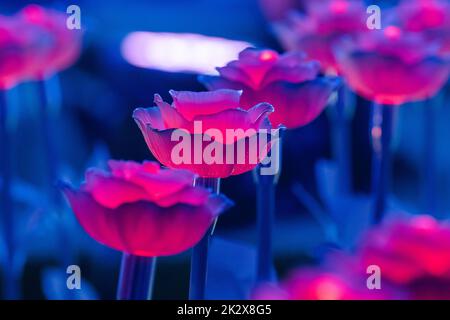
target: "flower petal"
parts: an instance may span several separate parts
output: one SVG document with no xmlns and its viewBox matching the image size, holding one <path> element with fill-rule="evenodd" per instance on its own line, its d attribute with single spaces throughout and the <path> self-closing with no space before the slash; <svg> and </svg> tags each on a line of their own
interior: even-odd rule
<svg viewBox="0 0 450 320">
<path fill-rule="evenodd" d="M 70 203 L 79 222 L 89 235 L 97 241 L 107 246 L 120 251 L 140 256 L 162 256 L 178 254 L 192 247 L 202 238 L 213 222 L 215 217 L 226 209 L 229 201 L 224 197 L 213 206 L 210 202 L 203 206 L 193 206 L 180 204 L 167 208 L 161 208 L 154 204 L 143 201 L 125 204 L 113 210 L 101 206 L 86 192 L 76 190 L 64 184 L 63 190 Z"/>
<path fill-rule="evenodd" d="M 226 89 L 216 90 L 217 91 L 203 92 L 175 91 L 169 91 L 173 99 L 173 104 L 179 113 L 180 112 L 183 117 L 190 121 L 195 117 L 199 115 L 211 115 L 225 110 L 239 108 L 239 102 L 242 92 L 240 91 Z"/>
<path fill-rule="evenodd" d="M 167 103 L 163 101 L 163 99 L 156 93 L 154 99 L 155 104 L 159 107 L 164 123 L 164 128 L 185 128 L 190 130 L 191 124 L 173 107 Z M 161 129 L 153 126 L 152 127 L 156 129 Z"/>
<path fill-rule="evenodd" d="M 316 78 L 320 70 L 320 63 L 317 61 L 309 61 L 301 64 L 295 65 L 276 65 L 271 69 L 267 72 L 261 86 L 262 87 L 276 81 L 284 81 L 292 83 L 298 83 L 303 82 L 308 80 L 312 80 Z"/>
<path fill-rule="evenodd" d="M 97 203 L 89 193 L 81 190 L 76 190 L 66 183 L 61 183 L 60 187 L 70 204 L 77 219 L 83 228 L 92 238 L 101 243 L 120 251 L 126 251 L 127 247 L 126 242 L 119 231 L 119 227 L 116 223 L 114 213 Z"/>
<path fill-rule="evenodd" d="M 233 164 L 227 164 L 223 157 L 221 163 L 206 164 L 203 158 L 203 153 L 205 149 L 211 142 L 209 141 L 203 141 L 203 135 L 190 134 L 189 132 L 185 132 L 185 136 L 187 140 L 186 147 L 182 150 L 187 152 L 187 155 L 172 154 L 177 146 L 181 143 L 181 140 L 171 139 L 175 132 L 181 132 L 175 129 L 170 129 L 162 131 L 155 130 L 148 126 L 145 137 L 148 147 L 157 160 L 169 168 L 182 169 L 186 169 L 191 171 L 202 177 L 223 178 L 230 176 L 233 169 Z M 199 163 L 195 163 L 194 155 L 196 152 L 200 155 L 200 159 Z M 194 144 L 195 139 L 202 142 L 197 149 Z M 177 157 L 182 159 L 179 161 L 175 161 Z"/>
<path fill-rule="evenodd" d="M 161 130 L 165 129 L 164 121 L 163 120 L 160 109 L 153 107 L 148 108 L 138 108 L 133 111 L 133 118 L 136 122 L 141 130 L 147 126 L 145 125 L 151 125 L 153 128 Z"/>
<path fill-rule="evenodd" d="M 129 203 L 141 200 L 150 199 L 150 195 L 140 186 L 134 183 L 115 177 L 108 173 L 97 169 L 89 169 L 86 173 L 86 182 L 83 187 L 85 191 L 89 192 L 95 200 L 101 205 L 107 208 L 113 209 L 125 203 Z"/>
</svg>

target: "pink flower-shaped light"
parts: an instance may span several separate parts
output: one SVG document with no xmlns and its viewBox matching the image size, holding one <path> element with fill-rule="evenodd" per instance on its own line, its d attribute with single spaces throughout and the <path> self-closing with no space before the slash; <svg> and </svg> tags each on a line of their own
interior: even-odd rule
<svg viewBox="0 0 450 320">
<path fill-rule="evenodd" d="M 72 208 L 80 223 L 89 235 L 97 241 L 114 249 L 138 256 L 147 256 L 151 257 L 177 254 L 194 246 L 204 235 L 216 217 L 231 205 L 231 201 L 221 195 L 212 194 L 209 189 L 193 186 L 194 174 L 188 171 L 163 169 L 155 162 L 145 162 L 141 164 L 130 161 L 109 161 L 109 172 L 96 169 L 89 169 L 86 174 L 86 180 L 78 190 L 66 185 L 61 186 Z"/>
<path fill-rule="evenodd" d="M 267 284 L 269 285 L 263 285 L 255 291 L 253 298 L 259 300 L 271 299 L 278 300 L 365 300 L 384 299 L 395 296 L 393 292 L 389 290 L 369 290 L 366 286 L 365 278 L 355 273 L 350 276 L 324 270 L 320 268 L 305 268 L 296 271 L 285 281 L 279 285 Z"/>
<path fill-rule="evenodd" d="M 233 175 L 237 175 L 252 170 L 267 154 L 269 144 L 260 145 L 259 138 L 262 129 L 266 130 L 262 134 L 270 133 L 271 126 L 266 115 L 273 111 L 273 106 L 266 103 L 261 103 L 247 110 L 241 108 L 241 91 L 231 90 L 219 90 L 208 92 L 184 92 L 170 91 L 173 101 L 172 105 L 165 103 L 159 95 L 155 95 L 154 101 L 157 106 L 145 109 L 139 108 L 134 111 L 133 116 L 139 127 L 149 148 L 155 157 L 164 165 L 171 168 L 179 168 L 188 169 L 205 178 L 223 178 Z M 181 130 L 188 134 L 191 142 L 191 149 L 188 163 L 178 163 L 173 159 L 172 152 L 180 142 L 172 140 L 172 134 Z M 220 161 L 208 164 L 202 156 L 205 149 L 214 144 L 223 151 Z M 237 146 L 242 143 L 242 139 L 259 142 L 255 143 L 249 143 L 246 149 L 245 161 L 240 163 L 237 159 Z M 245 130 L 232 141 L 226 140 L 228 130 L 240 130 Z M 222 137 L 209 138 L 214 141 L 206 141 L 207 131 L 211 129 L 219 131 Z M 235 150 L 233 161 L 227 161 L 227 147 Z M 195 123 L 201 123 L 201 131 L 195 130 Z M 256 162 L 251 159 L 250 154 L 257 154 Z M 200 141 L 199 148 L 196 149 L 196 141 Z M 200 157 L 200 161 L 195 162 L 196 157 Z"/>
<path fill-rule="evenodd" d="M 397 22 L 402 29 L 413 32 L 419 32 L 424 34 L 429 39 L 433 41 L 439 41 L 441 44 L 441 53 L 450 53 L 450 3 L 445 0 L 404 0 L 394 9 L 394 21 Z"/>
<path fill-rule="evenodd" d="M 29 76 L 34 79 L 40 79 L 61 71 L 69 67 L 78 59 L 81 49 L 82 32 L 76 29 L 71 30 L 66 27 L 67 14 L 42 7 L 38 5 L 28 5 L 18 13 L 17 18 L 20 20 L 22 32 L 28 37 L 29 45 L 29 58 L 32 65 Z"/>
<path fill-rule="evenodd" d="M 2 16 L 0 16 L 0 89 L 7 89 L 24 80 L 27 76 L 29 67 L 30 67 L 27 54 L 27 42 L 22 33 L 18 32 L 17 23 L 13 18 Z"/>
<path fill-rule="evenodd" d="M 352 41 L 343 42 L 336 49 L 336 57 L 343 75 L 351 88 L 364 97 L 382 104 L 398 105 L 402 103 L 426 99 L 436 94 L 445 83 L 449 75 L 450 69 L 450 61 L 439 56 L 438 47 L 431 44 L 421 35 L 416 33 L 405 32 L 394 26 L 389 26 L 382 30 L 369 32 Z"/>
<path fill-rule="evenodd" d="M 333 54 L 333 46 L 344 37 L 353 37 L 360 33 L 368 30 L 366 23 L 367 16 L 366 11 L 366 7 L 362 1 L 342 0 L 329 0 L 325 1 L 308 1 L 305 14 L 292 13 L 285 22 L 275 24 L 274 29 L 283 45 L 288 50 L 298 50 L 305 51 L 311 59 L 317 60 L 321 63 L 323 70 L 327 73 L 336 74 L 339 70 Z"/>
<path fill-rule="evenodd" d="M 369 265 L 378 265 L 382 273 L 382 278 L 400 287 L 408 293 L 410 299 L 450 299 L 450 225 L 439 223 L 432 217 L 424 215 L 409 219 L 394 220 L 369 232 L 364 239 L 358 254 L 362 269 Z"/>
<path fill-rule="evenodd" d="M 218 69 L 221 77 L 214 77 L 204 76 L 199 79 L 209 90 L 224 88 L 234 89 L 243 91 L 241 102 L 244 108 L 248 109 L 258 103 L 267 102 L 273 105 L 276 110 L 269 117 L 273 126 L 283 125 L 290 129 L 305 125 L 317 118 L 326 106 L 330 95 L 339 83 L 335 78 L 323 77 L 318 77 L 320 66 L 317 61 L 306 61 L 304 53 L 294 52 L 281 55 L 271 50 L 260 50 L 249 48 L 240 53 L 238 60 L 231 62 L 224 67 Z"/>
</svg>

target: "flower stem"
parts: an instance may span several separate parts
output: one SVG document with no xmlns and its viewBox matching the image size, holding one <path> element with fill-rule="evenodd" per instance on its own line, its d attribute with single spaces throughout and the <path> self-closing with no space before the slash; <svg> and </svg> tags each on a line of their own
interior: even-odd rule
<svg viewBox="0 0 450 320">
<path fill-rule="evenodd" d="M 1 210 L 0 214 L 1 214 L 3 225 L 3 232 L 6 249 L 6 255 L 3 281 L 4 289 L 4 295 L 6 299 L 15 299 L 19 298 L 19 280 L 14 263 L 15 247 L 14 242 L 14 218 L 11 188 L 11 152 L 10 139 L 7 126 L 7 113 L 8 111 L 6 91 L 1 89 L 0 90 L 0 160 L 1 192 L 0 196 Z"/>
<path fill-rule="evenodd" d="M 59 164 L 56 149 L 52 137 L 56 136 L 51 127 L 49 113 L 49 99 L 45 79 L 37 81 L 38 94 L 39 98 L 39 104 L 40 112 L 39 112 L 43 138 L 44 142 L 44 151 L 46 156 L 47 164 L 48 183 L 48 187 L 51 193 L 51 196 L 56 205 L 59 203 L 61 199 L 59 192 L 55 186 L 58 176 Z"/>
<path fill-rule="evenodd" d="M 36 82 L 38 92 L 39 104 L 40 113 L 39 111 L 40 122 L 44 144 L 44 153 L 46 158 L 47 170 L 47 186 L 49 193 L 49 197 L 56 208 L 60 209 L 62 204 L 60 193 L 55 184 L 58 179 L 59 167 L 58 154 L 52 137 L 58 135 L 54 131 L 51 125 L 49 110 L 49 99 L 55 95 L 59 95 L 59 85 L 57 91 L 53 90 L 49 90 L 47 79 L 42 78 Z M 73 258 L 71 252 L 71 245 L 67 235 L 67 228 L 65 224 L 64 217 L 60 216 L 57 234 L 60 248 L 59 259 L 64 268 L 71 263 Z"/>
<path fill-rule="evenodd" d="M 391 143 L 393 131 L 393 115 L 395 107 L 382 105 L 374 103 L 373 108 L 371 133 L 373 153 L 372 164 L 372 182 L 373 204 L 373 215 L 374 223 L 380 223 L 385 213 L 386 209 L 387 196 L 390 182 L 391 158 Z"/>
<path fill-rule="evenodd" d="M 206 283 L 207 277 L 207 263 L 209 243 L 212 229 L 210 229 L 200 241 L 192 250 L 189 295 L 189 300 L 204 300 L 205 298 Z M 220 179 L 216 178 L 200 178 L 195 179 L 194 185 L 212 189 L 212 193 L 220 194 Z"/>
<path fill-rule="evenodd" d="M 117 295 L 117 300 L 150 300 L 152 296 L 155 269 L 156 269 L 156 257 L 144 257 L 123 253 L 119 280 L 118 284 Z"/>
<path fill-rule="evenodd" d="M 335 129 L 334 137 L 335 155 L 338 168 L 338 179 L 339 187 L 336 189 L 343 194 L 348 194 L 352 188 L 351 159 L 350 126 L 350 122 L 347 116 L 347 101 L 346 97 L 347 89 L 345 85 L 342 85 L 338 92 L 338 96 L 335 107 L 335 119 L 334 123 Z"/>
<path fill-rule="evenodd" d="M 272 162 L 268 164 L 261 163 L 255 170 L 254 175 L 255 181 L 257 185 L 257 218 L 258 238 L 257 259 L 256 284 L 273 280 L 273 240 L 273 227 L 275 219 L 275 195 L 276 187 L 280 174 L 282 161 L 281 160 L 281 135 L 283 130 L 277 130 L 280 135 L 278 139 L 273 139 L 271 134 L 271 148 L 269 156 Z M 271 174 L 265 174 L 262 170 L 264 167 L 273 166 L 274 162 L 278 169 Z"/>
<path fill-rule="evenodd" d="M 427 214 L 436 215 L 436 154 L 435 145 L 436 141 L 435 128 L 435 115 L 436 117 L 435 106 L 432 99 L 428 99 L 424 104 L 424 144 L 424 160 L 423 162 L 424 166 L 423 170 L 424 180 L 424 191 L 425 209 Z"/>
</svg>

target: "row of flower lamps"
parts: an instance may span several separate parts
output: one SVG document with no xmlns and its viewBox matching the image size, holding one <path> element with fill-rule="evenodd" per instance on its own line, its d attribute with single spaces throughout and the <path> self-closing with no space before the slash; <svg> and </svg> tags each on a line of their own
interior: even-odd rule
<svg viewBox="0 0 450 320">
<path fill-rule="evenodd" d="M 225 129 L 293 129 L 306 125 L 318 117 L 327 105 L 331 95 L 342 85 L 336 75 L 341 75 L 349 87 L 362 96 L 374 102 L 372 134 L 374 153 L 373 170 L 374 222 L 380 222 L 385 211 L 390 162 L 389 155 L 393 121 L 393 106 L 429 98 L 436 94 L 446 81 L 450 70 L 450 63 L 444 56 L 446 46 L 430 45 L 438 42 L 443 37 L 408 30 L 406 22 L 386 27 L 381 30 L 368 30 L 365 26 L 365 11 L 360 1 L 329 0 L 310 6 L 306 15 L 276 26 L 276 30 L 289 52 L 281 56 L 273 50 L 247 49 L 241 52 L 238 59 L 218 69 L 219 77 L 202 76 L 199 80 L 211 91 L 207 92 L 170 91 L 174 103 L 168 104 L 155 94 L 156 107 L 135 110 L 133 116 L 141 131 L 150 150 L 158 161 L 169 169 L 163 169 L 155 162 L 138 163 L 121 161 L 109 161 L 109 172 L 93 169 L 87 171 L 86 180 L 77 190 L 64 182 L 61 186 L 82 226 L 97 241 L 124 253 L 118 291 L 118 299 L 146 299 L 150 296 L 156 257 L 177 254 L 193 247 L 191 267 L 190 299 L 201 299 L 205 298 L 208 244 L 216 218 L 233 203 L 220 193 L 220 179 L 254 170 L 257 182 L 259 235 L 257 283 L 272 281 L 272 228 L 274 217 L 274 193 L 277 175 L 259 175 L 255 164 L 178 164 L 173 162 L 171 156 L 174 143 L 171 139 L 171 133 L 179 128 L 193 134 L 193 121 L 202 121 L 203 129 L 217 128 L 225 135 Z M 46 43 L 30 46 L 28 42 L 37 37 L 22 38 L 15 35 L 13 23 L 5 19 L 5 38 L 23 51 L 10 52 L 3 49 L 0 53 L 11 61 L 2 73 L 2 92 L 16 83 L 31 78 L 42 79 L 43 71 L 32 71 L 44 61 L 56 61 L 53 57 L 46 60 L 35 60 L 51 51 L 52 46 Z M 349 151 L 346 130 L 345 104 L 341 100 L 336 103 L 340 132 L 344 134 L 338 153 L 339 175 L 343 185 L 350 185 Z M 25 8 L 20 16 L 29 17 L 23 23 L 34 23 L 33 32 L 54 32 L 58 20 L 51 18 L 53 13 L 36 6 Z M 2 208 L 6 237 L 10 231 L 12 207 L 9 192 L 10 171 L 7 156 L 2 158 Z M 2 125 L 2 153 L 8 155 L 7 127 Z M 15 64 L 19 56 L 25 61 L 33 61 L 26 69 Z M 270 152 L 278 152 L 281 142 L 272 140 Z M 2 103 L 2 124 L 6 121 L 6 104 Z M 31 59 L 29 49 L 48 49 L 33 55 Z M 66 56 L 64 62 L 74 61 Z M 63 68 L 54 66 L 52 72 Z M 59 37 L 54 33 L 49 39 Z M 308 56 L 320 61 L 308 60 Z M 15 53 L 23 52 L 23 57 Z"/>
<path fill-rule="evenodd" d="M 54 201 L 60 198 L 53 185 L 59 175 L 57 155 L 52 137 L 53 133 L 50 127 L 49 110 L 49 90 L 47 84 L 48 79 L 72 65 L 79 56 L 81 49 L 82 32 L 78 30 L 70 30 L 66 28 L 66 21 L 67 17 L 64 13 L 52 10 L 48 10 L 36 5 L 29 5 L 13 16 L 0 16 L 0 161 L 0 175 L 1 181 L 0 210 L 6 254 L 3 267 L 3 275 L 4 297 L 11 299 L 20 298 L 20 279 L 21 267 L 18 261 L 20 256 L 15 231 L 15 219 L 12 189 L 11 142 L 8 124 L 8 91 L 20 83 L 29 81 L 35 84 L 38 94 L 38 104 L 47 164 L 48 184 Z"/>
</svg>

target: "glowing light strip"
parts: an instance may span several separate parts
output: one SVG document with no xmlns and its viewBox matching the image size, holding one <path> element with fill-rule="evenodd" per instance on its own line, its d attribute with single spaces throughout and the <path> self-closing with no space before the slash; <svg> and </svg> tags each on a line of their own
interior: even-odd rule
<svg viewBox="0 0 450 320">
<path fill-rule="evenodd" d="M 124 37 L 121 48 L 122 55 L 127 62 L 138 67 L 174 72 L 183 72 L 205 74 L 218 74 L 214 67 L 223 66 L 230 61 L 237 59 L 239 52 L 253 44 L 241 41 L 237 41 L 216 37 L 210 37 L 198 34 L 176 33 L 133 32 Z"/>
</svg>

